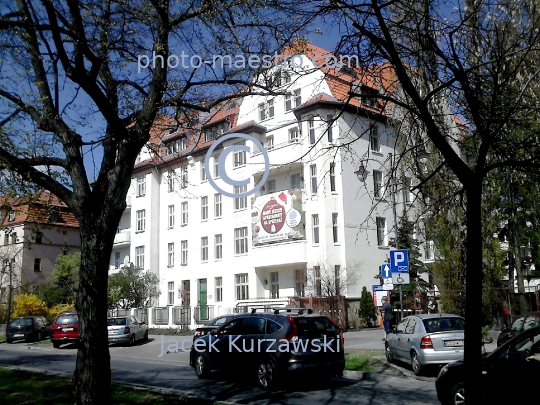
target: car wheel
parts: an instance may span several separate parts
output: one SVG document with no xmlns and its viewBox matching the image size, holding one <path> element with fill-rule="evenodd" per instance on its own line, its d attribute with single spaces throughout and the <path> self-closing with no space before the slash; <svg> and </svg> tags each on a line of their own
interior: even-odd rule
<svg viewBox="0 0 540 405">
<path fill-rule="evenodd" d="M 386 359 L 388 363 L 392 363 L 394 362 L 394 358 L 393 358 L 391 350 L 388 344 L 389 343 L 386 343 L 385 348 L 386 355 Z"/>
<path fill-rule="evenodd" d="M 129 345 L 132 346 L 134 345 L 136 341 L 135 334 L 132 334 L 129 342 Z"/>
<path fill-rule="evenodd" d="M 266 391 L 270 390 L 274 388 L 277 382 L 277 367 L 276 362 L 272 357 L 261 360 L 258 364 L 256 377 L 257 384 L 262 390 Z"/>
<path fill-rule="evenodd" d="M 56 349 L 60 348 L 60 344 L 61 343 L 53 342 L 53 348 L 57 348 Z"/>
<path fill-rule="evenodd" d="M 413 352 L 411 355 L 411 361 L 413 372 L 416 374 L 414 375 L 420 376 L 422 373 L 424 368 L 421 364 L 418 358 L 418 356 L 416 352 Z"/>
<path fill-rule="evenodd" d="M 450 405 L 461 405 L 465 404 L 464 383 L 460 382 L 453 387 L 451 391 Z"/>
<path fill-rule="evenodd" d="M 5 341 L 9 344 L 12 344 L 13 342 L 13 340 L 9 339 L 8 339 Z"/>
<path fill-rule="evenodd" d="M 197 375 L 199 379 L 204 379 L 208 377 L 210 373 L 210 367 L 208 361 L 202 353 L 197 353 L 195 360 L 195 370 Z"/>
<path fill-rule="evenodd" d="M 148 341 L 149 335 L 148 330 L 146 330 L 144 336 L 143 340 L 146 341 Z"/>
</svg>

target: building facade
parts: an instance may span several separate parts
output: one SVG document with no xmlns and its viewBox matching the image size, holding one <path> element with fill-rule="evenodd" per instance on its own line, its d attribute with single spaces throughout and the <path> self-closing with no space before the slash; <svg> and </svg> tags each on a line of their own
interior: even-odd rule
<svg viewBox="0 0 540 405">
<path fill-rule="evenodd" d="M 62 201 L 48 192 L 44 192 L 38 195 L 18 198 L 2 197 L 0 204 L 0 258 L 1 262 L 0 277 L 0 302 L 7 303 L 10 287 L 13 296 L 20 292 L 33 292 L 37 286 L 46 282 L 54 267 L 59 254 L 70 254 L 79 251 L 81 246 L 78 222 Z"/>
<path fill-rule="evenodd" d="M 164 118 L 166 128 L 154 132 L 151 139 L 152 147 L 142 151 L 134 170 L 126 211 L 121 221 L 111 258 L 111 272 L 128 263 L 157 274 L 161 280 L 158 306 L 188 315 L 191 326 L 215 316 L 254 308 L 291 305 L 291 299 L 338 296 L 359 298 L 364 285 L 370 291 L 378 283 L 379 265 L 388 260 L 390 239 L 394 236 L 394 210 L 400 214 L 411 205 L 412 197 L 406 184 L 402 187 L 389 181 L 396 136 L 388 108 L 377 97 L 380 80 L 372 73 L 356 68 L 332 66 L 316 67 L 316 55 L 330 55 L 325 50 L 312 46 L 301 56 L 303 68 L 285 67 L 271 69 L 261 81 L 271 78 L 275 96 L 253 95 L 230 101 L 212 113 L 180 122 Z M 253 139 L 263 145 L 269 160 L 268 178 L 255 194 L 242 197 L 227 196 L 223 192 L 238 195 L 260 183 L 265 171 L 265 157 Z M 250 152 L 238 149 L 226 155 L 224 167 L 219 167 L 219 156 L 231 146 L 248 146 Z M 237 136 L 223 141 L 223 137 L 232 133 L 248 135 L 248 140 Z M 232 185 L 227 179 L 251 181 L 246 185 Z M 219 144 L 205 163 L 207 153 L 214 143 Z M 360 176 L 364 169 L 368 177 Z"/>
</svg>

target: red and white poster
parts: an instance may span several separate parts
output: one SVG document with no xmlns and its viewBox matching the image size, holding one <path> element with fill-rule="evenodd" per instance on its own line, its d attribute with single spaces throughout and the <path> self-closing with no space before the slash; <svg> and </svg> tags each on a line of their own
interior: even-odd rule
<svg viewBox="0 0 540 405">
<path fill-rule="evenodd" d="M 261 244 L 279 241 L 305 239 L 305 232 L 303 224 L 302 197 L 302 193 L 300 189 L 292 189 L 269 194 L 251 199 L 252 205 L 251 211 L 252 225 L 253 245 Z"/>
</svg>

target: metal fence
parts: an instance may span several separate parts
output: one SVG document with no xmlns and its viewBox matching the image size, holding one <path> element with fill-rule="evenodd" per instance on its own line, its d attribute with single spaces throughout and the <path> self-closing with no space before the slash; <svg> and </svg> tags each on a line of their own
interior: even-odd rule
<svg viewBox="0 0 540 405">
<path fill-rule="evenodd" d="M 191 323 L 191 307 L 187 307 L 177 306 L 173 308 L 173 323 L 176 325 L 184 326 L 189 327 Z"/>
<path fill-rule="evenodd" d="M 158 308 L 153 308 L 152 319 L 153 323 L 157 325 L 168 325 L 169 323 L 169 311 L 168 307 L 163 307 L 165 308 L 156 307 Z"/>
<path fill-rule="evenodd" d="M 206 305 L 204 306 L 198 306 L 194 307 L 195 312 L 194 314 L 195 322 L 198 324 L 204 324 L 214 317 L 214 306 L 210 306 Z"/>
<path fill-rule="evenodd" d="M 110 317 L 123 316 L 128 316 L 131 314 L 131 310 L 127 309 L 123 309 L 115 308 L 114 309 L 110 309 L 108 312 L 108 316 Z"/>
<path fill-rule="evenodd" d="M 134 310 L 134 316 L 136 316 L 140 321 L 145 323 L 148 324 L 148 309 L 146 308 L 137 308 L 135 309 Z"/>
</svg>

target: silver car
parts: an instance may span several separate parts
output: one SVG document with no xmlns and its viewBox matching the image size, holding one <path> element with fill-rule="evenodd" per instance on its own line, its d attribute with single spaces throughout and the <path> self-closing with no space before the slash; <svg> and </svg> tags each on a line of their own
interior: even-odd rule
<svg viewBox="0 0 540 405">
<path fill-rule="evenodd" d="M 132 344 L 141 339 L 145 341 L 148 340 L 148 327 L 145 323 L 140 321 L 136 316 L 119 316 L 117 317 L 112 317 L 108 318 L 108 343 L 115 343 Z"/>
<path fill-rule="evenodd" d="M 456 315 L 441 313 L 443 314 L 424 314 L 408 316 L 395 326 L 387 336 L 385 346 L 387 362 L 392 363 L 395 359 L 410 363 L 415 374 L 420 375 L 428 365 L 440 365 L 463 359 L 464 351 L 464 318 Z"/>
</svg>

